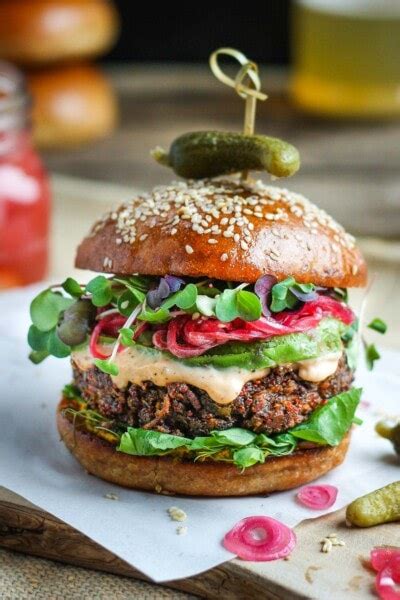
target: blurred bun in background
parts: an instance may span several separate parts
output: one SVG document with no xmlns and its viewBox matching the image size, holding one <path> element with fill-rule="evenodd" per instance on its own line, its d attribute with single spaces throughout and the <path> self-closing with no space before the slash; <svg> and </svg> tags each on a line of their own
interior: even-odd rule
<svg viewBox="0 0 400 600">
<path fill-rule="evenodd" d="M 117 39 L 119 31 L 119 17 L 112 0 L 0 0 L 0 57 L 16 63 L 24 68 L 33 102 L 33 136 L 36 144 L 47 149 L 75 146 L 96 140 L 111 133 L 117 121 L 117 103 L 114 91 L 100 69 L 86 62 L 107 52 Z"/>
<path fill-rule="evenodd" d="M 104 0 L 0 0 L 0 57 L 28 67 L 52 64 L 63 61 L 95 57 L 107 52 L 117 39 L 119 24 L 117 13 L 112 3 Z"/>
<path fill-rule="evenodd" d="M 117 119 L 117 107 L 114 91 L 100 69 L 90 64 L 77 64 L 35 71 L 28 74 L 28 84 L 34 99 L 33 113 L 34 139 L 39 146 L 44 148 L 73 146 L 88 142 L 105 136 L 113 130 Z"/>
</svg>

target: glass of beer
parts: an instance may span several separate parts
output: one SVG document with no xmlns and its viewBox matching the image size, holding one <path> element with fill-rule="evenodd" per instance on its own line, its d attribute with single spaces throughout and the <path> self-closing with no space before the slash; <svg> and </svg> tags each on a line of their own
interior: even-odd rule
<svg viewBox="0 0 400 600">
<path fill-rule="evenodd" d="M 391 118 L 400 116 L 400 0 L 296 0 L 293 7 L 292 22 L 293 71 L 291 79 L 291 92 L 296 104 L 307 111 L 326 116 L 341 117 Z"/>
</svg>

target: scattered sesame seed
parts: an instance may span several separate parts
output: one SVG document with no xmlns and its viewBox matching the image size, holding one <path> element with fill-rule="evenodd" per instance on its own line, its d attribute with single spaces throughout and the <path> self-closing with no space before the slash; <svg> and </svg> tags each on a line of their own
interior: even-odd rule
<svg viewBox="0 0 400 600">
<path fill-rule="evenodd" d="M 358 272 L 358 265 L 354 264 L 352 267 L 352 273 L 354 277 Z"/>
<path fill-rule="evenodd" d="M 237 232 L 235 235 L 234 233 L 234 240 L 237 244 L 240 240 L 240 236 Z"/>
<path fill-rule="evenodd" d="M 117 494 L 113 493 L 108 493 L 104 495 L 104 498 L 111 500 L 119 501 L 119 496 Z"/>
<path fill-rule="evenodd" d="M 340 540 L 337 539 L 337 534 L 335 533 L 331 533 L 320 541 L 321 545 L 321 552 L 326 553 L 332 552 L 331 551 L 334 545 L 335 546 L 342 547 L 346 545 L 344 541 Z"/>
<path fill-rule="evenodd" d="M 208 243 L 214 245 L 212 244 L 217 244 L 218 242 L 218 240 L 211 238 L 209 238 L 208 241 Z"/>
<path fill-rule="evenodd" d="M 170 232 L 170 236 L 171 234 L 172 236 L 176 234 L 177 233 L 177 229 L 176 228 L 172 228 Z"/>
<path fill-rule="evenodd" d="M 147 239 L 148 235 L 149 234 L 142 234 L 139 238 L 140 241 L 143 241 Z"/>
<path fill-rule="evenodd" d="M 186 526 L 178 526 L 176 529 L 177 536 L 178 535 L 186 535 L 188 530 L 188 527 Z"/>
<path fill-rule="evenodd" d="M 170 517 L 173 521 L 179 521 L 181 522 L 186 520 L 187 518 L 187 514 L 181 509 L 177 507 L 173 506 L 169 508 L 168 507 L 167 511 Z"/>
<path fill-rule="evenodd" d="M 227 253 L 223 253 L 220 258 L 221 261 L 224 262 L 228 260 L 228 255 Z"/>
<path fill-rule="evenodd" d="M 195 251 L 194 250 L 190 245 L 186 245 L 185 247 L 185 251 L 189 254 L 191 254 Z"/>
<path fill-rule="evenodd" d="M 248 245 L 243 239 L 240 243 L 240 245 L 243 250 L 247 250 L 249 246 Z"/>
<path fill-rule="evenodd" d="M 322 545 L 321 552 L 325 553 L 329 553 L 332 549 L 332 542 L 330 539 L 326 538 L 322 543 Z"/>
</svg>

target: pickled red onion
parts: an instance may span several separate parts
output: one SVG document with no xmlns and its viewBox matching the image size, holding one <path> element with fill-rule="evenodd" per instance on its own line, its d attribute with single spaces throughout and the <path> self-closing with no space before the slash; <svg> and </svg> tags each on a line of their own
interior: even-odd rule
<svg viewBox="0 0 400 600">
<path fill-rule="evenodd" d="M 301 488 L 297 495 L 297 499 L 300 503 L 309 508 L 317 510 L 323 510 L 331 507 L 336 501 L 338 490 L 335 486 L 329 485 L 312 485 Z"/>
<path fill-rule="evenodd" d="M 105 333 L 114 337 L 118 337 L 118 330 L 124 325 L 126 318 L 121 315 L 110 314 L 101 319 L 94 328 L 89 341 L 89 349 L 91 354 L 94 358 L 107 359 L 110 355 L 104 353 L 98 344 L 98 340 L 101 334 Z"/>
<path fill-rule="evenodd" d="M 385 566 L 378 573 L 376 577 L 375 584 L 378 595 L 381 600 L 400 600 L 400 556 L 397 555 L 391 558 Z"/>
<path fill-rule="evenodd" d="M 223 544 L 226 549 L 244 560 L 255 561 L 269 561 L 285 557 L 292 551 L 296 544 L 296 537 L 294 531 L 282 523 L 272 518 L 263 516 L 255 516 L 245 518 L 238 522 L 224 537 Z"/>
<path fill-rule="evenodd" d="M 375 571 L 379 572 L 394 558 L 400 558 L 400 547 L 386 546 L 376 547 L 371 551 L 370 556 L 371 564 Z"/>
<path fill-rule="evenodd" d="M 191 315 L 184 314 L 176 317 L 163 326 L 159 327 L 153 336 L 153 343 L 156 348 L 167 350 L 179 358 L 188 358 L 200 355 L 212 348 L 231 341 L 237 341 L 248 342 L 265 340 L 275 336 L 304 332 L 314 328 L 318 325 L 322 318 L 329 316 L 336 318 L 347 324 L 354 322 L 354 313 L 344 304 L 330 297 L 320 295 L 316 300 L 306 303 L 298 311 L 286 311 L 276 314 L 274 318 L 270 317 L 262 317 L 258 320 L 249 322 L 238 319 L 227 323 L 219 321 L 215 318 L 203 317 L 193 320 Z"/>
</svg>

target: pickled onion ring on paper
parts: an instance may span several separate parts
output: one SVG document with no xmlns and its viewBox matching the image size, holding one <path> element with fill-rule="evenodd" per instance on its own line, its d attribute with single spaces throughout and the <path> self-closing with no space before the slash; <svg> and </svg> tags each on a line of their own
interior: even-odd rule
<svg viewBox="0 0 400 600">
<path fill-rule="evenodd" d="M 390 558 L 386 565 L 379 571 L 376 577 L 375 584 L 378 595 L 381 600 L 400 600 L 400 555 Z"/>
<path fill-rule="evenodd" d="M 297 500 L 306 507 L 316 510 L 322 510 L 332 507 L 337 498 L 338 490 L 335 486 L 329 485 L 311 485 L 301 488 L 297 495 Z"/>
<path fill-rule="evenodd" d="M 244 560 L 261 562 L 275 560 L 289 555 L 296 545 L 296 537 L 294 531 L 282 523 L 272 518 L 263 516 L 253 516 L 242 519 L 224 537 L 223 544 L 226 549 Z"/>
<path fill-rule="evenodd" d="M 399 557 L 400 559 L 400 547 L 388 546 L 375 547 L 371 550 L 370 557 L 371 564 L 374 570 L 378 572 L 382 570 L 390 561 L 392 558 Z"/>
</svg>

